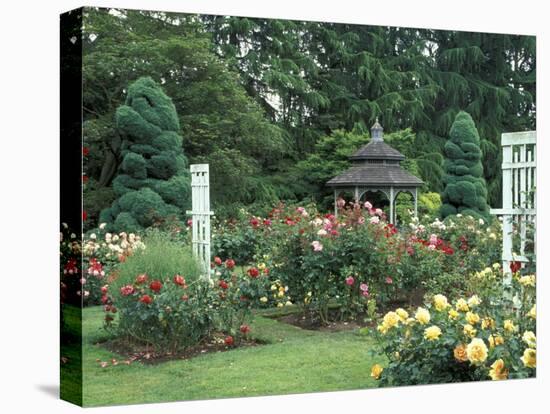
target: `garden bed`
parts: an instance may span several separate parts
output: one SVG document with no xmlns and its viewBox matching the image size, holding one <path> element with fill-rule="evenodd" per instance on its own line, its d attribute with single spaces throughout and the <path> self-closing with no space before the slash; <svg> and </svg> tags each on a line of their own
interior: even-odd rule
<svg viewBox="0 0 550 414">
<path fill-rule="evenodd" d="M 248 338 L 244 338 L 237 344 L 229 346 L 225 344 L 224 340 L 226 336 L 219 332 L 208 339 L 195 346 L 189 347 L 175 353 L 169 352 L 160 353 L 152 350 L 151 346 L 119 339 L 113 339 L 98 343 L 98 345 L 113 353 L 115 353 L 124 357 L 124 361 L 111 360 L 111 364 L 119 364 L 123 363 L 128 365 L 134 362 L 141 362 L 147 364 L 156 364 L 172 360 L 184 360 L 211 353 L 225 352 L 239 348 L 246 348 L 265 344 L 257 339 Z M 102 364 L 106 361 L 97 360 L 96 362 Z"/>
</svg>

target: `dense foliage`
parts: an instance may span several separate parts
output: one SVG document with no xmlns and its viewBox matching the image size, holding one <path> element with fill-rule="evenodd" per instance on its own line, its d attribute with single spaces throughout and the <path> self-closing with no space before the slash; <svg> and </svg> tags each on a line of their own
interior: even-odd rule
<svg viewBox="0 0 550 414">
<path fill-rule="evenodd" d="M 143 76 L 151 76 L 174 101 L 181 127 L 184 151 L 191 162 L 209 162 L 214 207 L 218 215 L 234 216 L 238 206 L 256 204 L 261 209 L 280 200 L 301 200 L 308 196 L 322 202 L 325 195 L 320 178 L 335 175 L 343 163 L 318 164 L 319 176 L 315 176 L 315 160 L 325 161 L 326 150 L 321 143 L 325 138 L 339 134 L 354 134 L 363 138 L 347 143 L 350 147 L 363 141 L 368 128 L 378 116 L 387 131 L 403 131 L 410 128 L 415 137 L 402 152 L 417 164 L 417 171 L 431 192 L 442 192 L 442 154 L 452 122 L 459 111 L 466 110 L 478 126 L 484 177 L 487 181 L 488 203 L 495 208 L 500 204 L 499 133 L 533 129 L 535 124 L 535 39 L 527 36 L 473 33 L 220 16 L 199 16 L 173 13 L 87 8 L 86 12 L 84 46 L 84 139 L 89 151 L 86 164 L 85 200 L 93 200 L 87 226 L 97 225 L 97 212 L 113 202 L 112 181 L 122 160 L 121 137 L 114 124 L 115 111 L 126 99 L 127 85 Z M 295 169 L 296 164 L 305 160 L 306 164 Z M 310 174 L 304 183 L 304 170 Z"/>
<path fill-rule="evenodd" d="M 460 112 L 456 117 L 450 131 L 450 138 L 445 145 L 445 174 L 444 179 L 445 187 L 442 197 L 441 215 L 444 217 L 459 213 L 488 218 L 489 210 L 487 203 L 487 192 L 485 180 L 483 176 L 483 166 L 481 162 L 482 154 L 479 144 L 479 135 L 471 116 L 465 112 Z"/>
</svg>

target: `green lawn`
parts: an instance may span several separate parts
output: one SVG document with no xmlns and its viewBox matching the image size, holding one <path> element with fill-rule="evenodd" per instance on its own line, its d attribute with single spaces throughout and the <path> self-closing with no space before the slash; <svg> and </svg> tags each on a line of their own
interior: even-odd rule
<svg viewBox="0 0 550 414">
<path fill-rule="evenodd" d="M 354 332 L 325 333 L 305 330 L 261 316 L 256 316 L 251 326 L 255 337 L 268 343 L 263 345 L 204 355 L 187 360 L 170 361 L 154 365 L 146 365 L 136 362 L 131 365 L 120 365 L 101 368 L 96 360 L 125 359 L 95 344 L 104 334 L 101 329 L 103 312 L 100 307 L 84 309 L 83 380 L 84 384 L 83 405 L 90 406 L 184 400 L 313 392 L 358 389 L 376 386 L 375 381 L 370 378 L 370 366 L 376 362 L 383 362 L 382 358 L 374 360 L 368 353 L 373 344 L 371 339 Z"/>
</svg>

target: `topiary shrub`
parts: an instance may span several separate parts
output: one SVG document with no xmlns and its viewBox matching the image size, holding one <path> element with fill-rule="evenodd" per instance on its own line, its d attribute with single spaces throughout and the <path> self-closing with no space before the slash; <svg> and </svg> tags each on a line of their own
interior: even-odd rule
<svg viewBox="0 0 550 414">
<path fill-rule="evenodd" d="M 137 231 L 164 220 L 169 216 L 174 216 L 181 220 L 189 204 L 190 186 L 190 177 L 187 167 L 187 160 L 182 151 L 182 139 L 178 132 L 180 127 L 175 107 L 171 100 L 151 78 L 145 77 L 137 80 L 129 87 L 126 103 L 117 110 L 116 117 L 117 127 L 124 138 L 121 149 L 122 160 L 118 175 L 113 182 L 113 189 L 117 198 L 110 207 L 101 212 L 100 222 L 108 223 L 109 231 Z"/>
<path fill-rule="evenodd" d="M 442 217 L 460 213 L 477 217 L 488 217 L 489 208 L 487 202 L 487 192 L 486 183 L 483 177 L 483 167 L 481 162 L 482 154 L 479 135 L 471 116 L 467 113 L 462 111 L 456 117 L 450 131 L 450 137 L 444 148 L 446 158 L 444 162 L 445 175 L 443 179 L 445 187 L 442 197 L 442 204 L 440 212 Z"/>
</svg>

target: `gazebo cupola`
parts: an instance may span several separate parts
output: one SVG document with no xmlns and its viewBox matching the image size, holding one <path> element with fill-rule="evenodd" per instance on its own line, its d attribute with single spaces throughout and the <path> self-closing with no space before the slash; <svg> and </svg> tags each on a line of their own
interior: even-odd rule
<svg viewBox="0 0 550 414">
<path fill-rule="evenodd" d="M 423 181 L 408 172 L 401 167 L 400 162 L 404 160 L 405 156 L 384 142 L 383 135 L 383 129 L 377 118 L 375 123 L 371 128 L 371 141 L 362 147 L 350 157 L 352 164 L 350 168 L 327 182 L 327 186 L 333 187 L 334 191 L 335 212 L 337 212 L 337 199 L 339 194 L 345 191 L 353 192 L 355 201 L 359 202 L 365 193 L 379 191 L 385 194 L 389 201 L 390 207 L 390 223 L 394 223 L 395 211 L 395 202 L 397 195 L 401 192 L 409 192 L 413 197 L 414 201 L 415 217 L 417 213 L 418 188 L 423 185 Z"/>
</svg>

